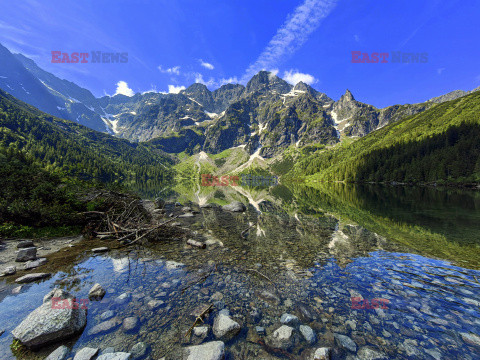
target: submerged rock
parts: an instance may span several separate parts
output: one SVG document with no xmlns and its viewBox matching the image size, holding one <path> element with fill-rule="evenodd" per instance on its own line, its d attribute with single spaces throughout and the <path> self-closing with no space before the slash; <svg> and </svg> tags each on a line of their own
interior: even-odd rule
<svg viewBox="0 0 480 360">
<path fill-rule="evenodd" d="M 346 349 L 350 350 L 348 351 L 356 352 L 357 348 L 357 346 L 353 340 L 347 336 L 345 335 L 338 334 L 334 334 L 334 337 L 336 342 L 339 347 Z"/>
<path fill-rule="evenodd" d="M 98 348 L 92 348 L 87 347 L 83 348 L 77 352 L 73 360 L 90 360 L 92 359 L 98 354 L 99 350 Z"/>
<path fill-rule="evenodd" d="M 324 348 L 318 348 L 315 353 L 313 359 L 314 360 L 330 360 L 331 358 L 331 349 L 326 347 L 322 347 Z"/>
<path fill-rule="evenodd" d="M 68 338 L 82 331 L 86 324 L 87 319 L 86 314 L 86 309 L 71 309 L 65 308 L 61 309 L 53 308 L 52 303 L 52 298 L 69 299 L 73 299 L 72 295 L 60 289 L 55 289 L 45 296 L 43 304 L 27 316 L 12 332 L 13 337 L 18 340 L 27 347 L 36 348 L 52 342 Z"/>
<path fill-rule="evenodd" d="M 123 320 L 123 322 L 122 327 L 125 332 L 128 332 L 132 331 L 136 329 L 139 323 L 139 321 L 138 317 L 134 316 L 136 317 L 128 317 Z"/>
<path fill-rule="evenodd" d="M 372 349 L 368 347 L 363 347 L 358 351 L 357 356 L 358 356 L 360 360 L 373 360 L 388 359 L 388 357 L 384 354 Z"/>
<path fill-rule="evenodd" d="M 219 314 L 216 318 L 214 322 L 213 328 L 213 332 L 216 338 L 226 341 L 230 340 L 234 337 L 240 332 L 241 328 L 240 324 L 233 320 L 227 315 L 223 314 Z"/>
<path fill-rule="evenodd" d="M 65 346 L 63 345 L 59 347 L 48 356 L 45 360 L 65 360 L 70 350 Z"/>
<path fill-rule="evenodd" d="M 102 322 L 99 324 L 95 326 L 88 331 L 88 335 L 94 335 L 110 331 L 122 323 L 122 321 L 117 317 L 116 317 L 109 320 Z"/>
<path fill-rule="evenodd" d="M 470 345 L 479 346 L 480 348 L 480 336 L 477 335 L 472 333 L 460 333 L 461 337 L 462 337 L 463 341 Z"/>
<path fill-rule="evenodd" d="M 299 329 L 301 334 L 302 334 L 305 339 L 309 344 L 313 344 L 316 340 L 316 336 L 314 331 L 308 326 L 304 325 L 300 325 Z"/>
<path fill-rule="evenodd" d="M 106 292 L 100 284 L 96 283 L 90 290 L 88 295 L 90 300 L 101 300 L 104 296 L 106 293 Z"/>
<path fill-rule="evenodd" d="M 222 206 L 222 209 L 226 211 L 235 212 L 243 212 L 246 210 L 246 206 L 242 203 L 238 201 L 235 201 L 227 205 Z"/>
<path fill-rule="evenodd" d="M 295 326 L 298 325 L 299 321 L 298 317 L 294 315 L 286 313 L 283 313 L 281 317 L 280 322 L 285 325 Z"/>
<path fill-rule="evenodd" d="M 140 359 L 146 355 L 148 349 L 148 345 L 143 342 L 138 342 L 138 343 L 134 345 L 130 351 L 131 351 L 131 357 L 133 360 Z"/>
<path fill-rule="evenodd" d="M 195 346 L 191 346 L 184 349 L 183 360 L 223 360 L 225 355 L 224 344 L 222 341 L 212 341 L 214 342 L 209 342 L 202 345 Z"/>
<path fill-rule="evenodd" d="M 291 348 L 295 345 L 295 339 L 294 330 L 291 326 L 283 325 L 276 330 L 270 335 L 266 338 L 266 342 L 268 346 L 284 350 L 287 350 Z"/>
</svg>

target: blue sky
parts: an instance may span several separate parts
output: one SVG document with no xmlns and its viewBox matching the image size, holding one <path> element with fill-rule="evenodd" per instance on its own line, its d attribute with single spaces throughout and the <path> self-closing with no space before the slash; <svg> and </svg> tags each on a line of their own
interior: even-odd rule
<svg viewBox="0 0 480 360">
<path fill-rule="evenodd" d="M 480 85 L 479 1 L 393 0 L 389 1 L 327 0 L 224 0 L 166 1 L 128 0 L 82 1 L 50 0 L 46 1 L 28 0 L 10 1 L 2 0 L 0 16 L 0 42 L 14 52 L 20 52 L 36 61 L 40 67 L 90 90 L 95 96 L 112 95 L 116 92 L 175 91 L 196 81 L 203 82 L 212 90 L 227 82 L 244 82 L 261 69 L 277 71 L 279 76 L 291 82 L 303 80 L 336 100 L 349 88 L 358 100 L 382 107 L 398 103 L 415 103 L 457 89 L 470 90 Z M 128 62 L 117 64 L 63 64 L 51 63 L 52 50 L 66 52 L 128 52 Z M 421 53 L 429 54 L 427 63 L 393 63 L 390 58 L 388 63 L 352 63 L 351 51 Z"/>
</svg>

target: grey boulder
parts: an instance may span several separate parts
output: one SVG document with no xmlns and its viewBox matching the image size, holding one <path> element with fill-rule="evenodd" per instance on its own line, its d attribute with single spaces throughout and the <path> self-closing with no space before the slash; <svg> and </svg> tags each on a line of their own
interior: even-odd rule
<svg viewBox="0 0 480 360">
<path fill-rule="evenodd" d="M 90 360 L 92 359 L 98 354 L 99 350 L 98 348 L 92 348 L 87 347 L 83 348 L 77 352 L 73 360 Z"/>
<path fill-rule="evenodd" d="M 36 268 L 43 265 L 47 263 L 47 259 L 45 258 L 37 258 L 39 259 L 27 261 L 25 264 L 24 269 L 24 270 L 28 270 L 31 269 Z"/>
<path fill-rule="evenodd" d="M 36 259 L 37 249 L 36 247 L 31 247 L 27 248 L 23 248 L 19 249 L 19 250 L 16 257 L 16 262 L 25 262 L 30 260 L 34 260 Z"/>
<path fill-rule="evenodd" d="M 213 332 L 216 338 L 226 341 L 230 340 L 238 334 L 241 330 L 241 326 L 227 315 L 223 314 L 219 314 L 216 318 L 213 325 Z"/>
<path fill-rule="evenodd" d="M 33 274 L 28 274 L 21 277 L 15 280 L 16 283 L 28 283 L 46 278 L 50 276 L 50 274 L 48 273 L 31 273 Z"/>
<path fill-rule="evenodd" d="M 18 340 L 27 347 L 34 348 L 40 347 L 46 344 L 68 338 L 82 331 L 86 324 L 87 318 L 86 313 L 86 309 L 72 309 L 64 308 L 62 309 L 52 308 L 52 298 L 69 299 L 73 299 L 72 295 L 60 289 L 53 289 L 44 299 L 44 303 L 27 316 L 12 332 L 13 337 Z"/>
<path fill-rule="evenodd" d="M 276 330 L 270 335 L 266 339 L 266 343 L 271 347 L 280 349 L 285 350 L 292 348 L 295 344 L 296 340 L 293 328 L 287 325 L 283 325 Z"/>
<path fill-rule="evenodd" d="M 347 349 L 352 352 L 356 352 L 357 348 L 357 346 L 353 340 L 347 336 L 345 335 L 338 334 L 334 334 L 335 341 L 339 347 L 346 349 Z"/>
<path fill-rule="evenodd" d="M 99 300 L 103 298 L 106 293 L 106 292 L 100 284 L 96 283 L 90 290 L 88 295 L 90 300 Z"/>
</svg>

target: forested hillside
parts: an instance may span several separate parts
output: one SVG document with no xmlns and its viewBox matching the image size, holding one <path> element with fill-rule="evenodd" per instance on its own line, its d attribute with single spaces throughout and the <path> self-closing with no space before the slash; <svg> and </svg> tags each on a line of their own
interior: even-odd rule
<svg viewBox="0 0 480 360">
<path fill-rule="evenodd" d="M 362 182 L 376 182 L 391 181 L 415 183 L 424 182 L 480 182 L 480 92 L 475 92 L 467 96 L 440 104 L 422 113 L 408 117 L 372 133 L 346 146 L 339 146 L 331 150 L 320 150 L 298 162 L 289 174 L 290 177 L 309 176 L 308 180 Z"/>
<path fill-rule="evenodd" d="M 124 183 L 129 181 L 154 179 L 162 182 L 171 176 L 170 166 L 174 161 L 163 152 L 147 144 L 132 143 L 109 135 L 92 130 L 67 120 L 63 120 L 44 113 L 35 108 L 20 101 L 0 90 L 0 148 L 4 149 L 13 148 L 22 151 L 38 161 L 48 171 L 71 176 L 84 180 L 92 180 L 104 183 Z"/>
</svg>

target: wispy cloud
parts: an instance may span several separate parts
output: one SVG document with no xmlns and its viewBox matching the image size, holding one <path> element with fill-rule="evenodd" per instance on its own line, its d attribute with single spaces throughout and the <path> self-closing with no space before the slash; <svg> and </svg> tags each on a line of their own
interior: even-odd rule
<svg viewBox="0 0 480 360">
<path fill-rule="evenodd" d="M 360 38 L 356 33 L 354 36 L 354 40 L 357 42 L 360 42 Z"/>
<path fill-rule="evenodd" d="M 208 80 L 209 81 L 204 80 L 203 75 L 199 73 L 195 73 L 195 83 L 201 83 L 207 86 L 208 87 L 212 87 L 218 84 L 217 83 L 212 77 Z"/>
<path fill-rule="evenodd" d="M 201 59 L 199 59 L 200 65 L 205 68 L 211 70 L 213 70 L 215 68 L 214 65 L 211 64 L 207 62 L 205 62 Z"/>
<path fill-rule="evenodd" d="M 297 70 L 288 70 L 290 71 L 285 71 L 284 74 L 283 79 L 289 83 L 293 85 L 295 85 L 299 82 L 303 82 L 310 85 L 316 83 L 317 81 L 314 76 L 310 75 L 311 74 L 302 73 Z"/>
<path fill-rule="evenodd" d="M 185 90 L 185 86 L 182 86 L 168 85 L 168 93 L 174 94 L 178 94 L 180 91 Z"/>
<path fill-rule="evenodd" d="M 160 64 L 158 67 L 158 70 L 162 73 L 164 73 L 176 75 L 180 75 L 180 66 L 176 66 L 169 68 L 164 69 Z"/>
<path fill-rule="evenodd" d="M 284 24 L 278 29 L 276 35 L 274 36 L 255 62 L 249 66 L 242 78 L 240 82 L 246 82 L 260 70 L 269 70 L 276 67 L 279 62 L 283 61 L 290 56 L 302 46 L 307 41 L 310 34 L 318 28 L 322 20 L 332 11 L 336 4 L 336 0 L 305 0 L 302 5 L 298 6 L 288 17 Z"/>
<path fill-rule="evenodd" d="M 442 74 L 445 69 L 446 68 L 438 68 L 437 70 L 437 74 L 440 75 Z"/>
<path fill-rule="evenodd" d="M 134 91 L 130 88 L 128 86 L 127 82 L 123 81 L 119 81 L 116 85 L 118 86 L 114 95 L 121 94 L 125 95 L 130 97 L 134 95 Z"/>
</svg>

